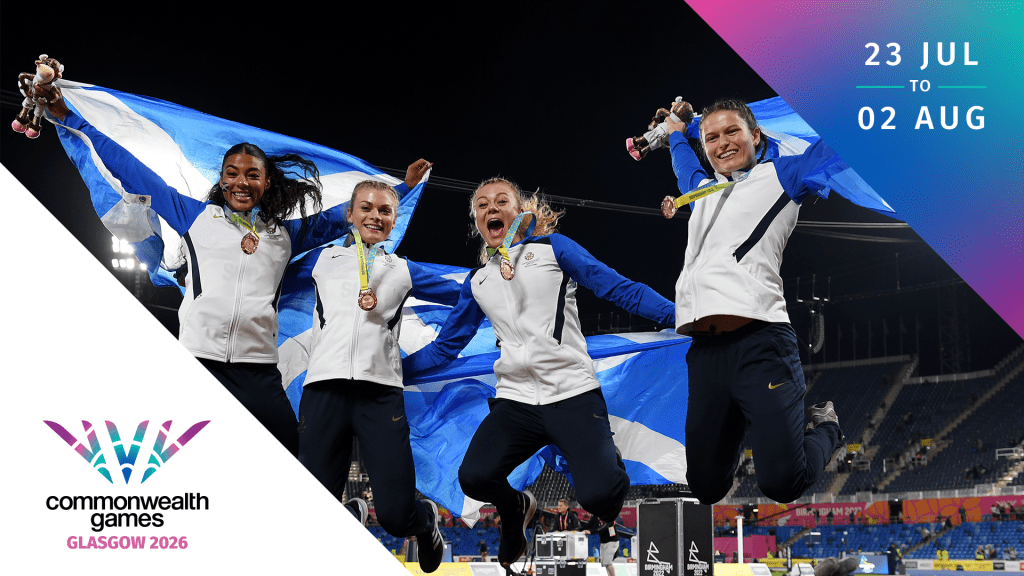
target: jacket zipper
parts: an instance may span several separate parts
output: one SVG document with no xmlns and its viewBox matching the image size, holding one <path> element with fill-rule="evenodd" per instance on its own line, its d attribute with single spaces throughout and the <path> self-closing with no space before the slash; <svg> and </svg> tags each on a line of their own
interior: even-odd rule
<svg viewBox="0 0 1024 576">
<path fill-rule="evenodd" d="M 241 256 L 238 277 L 236 282 L 235 299 L 233 306 L 232 318 L 229 330 L 226 354 L 226 362 L 231 362 L 234 342 L 239 323 L 240 307 L 242 296 L 243 281 L 249 255 L 244 254 L 244 252 L 240 252 Z"/>
<path fill-rule="evenodd" d="M 503 281 L 502 282 L 507 305 L 510 313 L 510 323 L 515 331 L 517 338 L 522 345 L 523 355 L 523 365 L 531 377 L 534 383 L 535 393 L 535 401 L 540 404 L 541 397 L 539 379 L 528 361 L 529 351 L 527 343 L 517 320 L 519 313 L 518 307 L 514 307 L 517 301 L 510 281 Z"/>
<path fill-rule="evenodd" d="M 358 298 L 351 298 L 349 308 L 355 306 L 355 316 L 352 322 L 352 335 L 350 349 L 349 368 L 350 372 L 349 379 L 354 381 L 355 377 L 355 366 L 356 350 L 358 342 L 358 327 L 360 319 L 359 312 L 361 309 L 358 305 Z M 354 243 L 349 248 L 353 251 L 357 249 Z M 357 270 L 358 272 L 358 257 L 355 258 Z"/>
</svg>

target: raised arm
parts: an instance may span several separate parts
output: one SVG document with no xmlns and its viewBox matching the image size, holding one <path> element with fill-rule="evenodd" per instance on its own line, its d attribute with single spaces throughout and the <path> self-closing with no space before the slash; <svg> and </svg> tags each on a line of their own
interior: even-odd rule
<svg viewBox="0 0 1024 576">
<path fill-rule="evenodd" d="M 645 284 L 631 281 L 596 259 L 577 243 L 560 234 L 551 234 L 550 241 L 560 267 L 578 283 L 589 288 L 598 296 L 614 303 L 631 313 L 639 315 L 661 324 L 671 326 L 675 324 L 675 308 L 673 304 Z"/>
<path fill-rule="evenodd" d="M 686 131 L 688 126 L 687 122 L 676 122 L 670 117 L 665 119 L 665 124 L 669 132 L 668 138 L 673 170 L 677 178 L 677 188 L 684 194 L 697 188 L 708 176 L 690 145 L 686 136 Z M 680 104 L 688 106 L 685 102 Z M 692 108 L 690 112 L 692 118 Z"/>
<path fill-rule="evenodd" d="M 180 235 L 184 235 L 198 215 L 202 213 L 206 203 L 181 194 L 174 188 L 166 184 L 164 180 L 119 144 L 109 138 L 76 113 L 64 107 L 60 116 L 55 115 L 65 127 L 82 133 L 89 139 L 95 152 L 112 175 L 120 181 L 126 192 L 136 195 L 149 197 L 152 209 L 167 221 L 170 226 Z"/>
<path fill-rule="evenodd" d="M 418 351 L 403 359 L 403 374 L 405 378 L 428 369 L 446 365 L 456 358 L 461 351 L 468 345 L 485 316 L 473 297 L 471 283 L 473 272 L 472 270 L 462 285 L 458 301 L 442 327 L 436 339 Z"/>
<path fill-rule="evenodd" d="M 301 219 L 286 220 L 283 224 L 291 236 L 294 256 L 327 243 L 334 241 L 347 233 L 350 227 L 346 213 L 350 203 L 343 203 L 307 217 L 308 227 L 303 232 Z M 433 164 L 423 159 L 419 159 L 408 166 L 406 173 L 405 180 L 394 187 L 400 199 L 410 192 L 419 183 Z"/>
</svg>

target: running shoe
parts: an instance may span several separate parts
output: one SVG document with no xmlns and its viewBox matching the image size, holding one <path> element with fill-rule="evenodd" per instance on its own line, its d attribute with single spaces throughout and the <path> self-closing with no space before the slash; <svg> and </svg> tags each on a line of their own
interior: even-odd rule
<svg viewBox="0 0 1024 576">
<path fill-rule="evenodd" d="M 352 498 L 343 504 L 361 524 L 366 527 L 369 514 L 368 504 L 363 498 Z"/>
<path fill-rule="evenodd" d="M 507 569 L 524 554 L 527 548 L 528 540 L 526 534 L 526 528 L 536 511 L 537 503 L 535 498 L 529 490 L 517 493 L 518 502 L 514 511 L 499 511 L 501 515 L 500 540 L 499 545 L 498 560 L 501 565 Z"/>
<path fill-rule="evenodd" d="M 444 550 L 444 541 L 438 526 L 439 518 L 438 508 L 435 503 L 429 500 L 422 500 L 430 515 L 430 528 L 425 532 L 417 536 L 420 569 L 427 573 L 431 573 L 437 570 L 443 560 Z"/>
</svg>

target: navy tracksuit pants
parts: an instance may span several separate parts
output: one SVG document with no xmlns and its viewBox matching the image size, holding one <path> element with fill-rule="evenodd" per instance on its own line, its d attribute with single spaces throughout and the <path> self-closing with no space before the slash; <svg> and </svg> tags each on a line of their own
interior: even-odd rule
<svg viewBox="0 0 1024 576">
<path fill-rule="evenodd" d="M 629 479 L 613 441 L 605 401 L 599 388 L 561 401 L 545 405 L 532 405 L 505 399 L 490 399 L 490 411 L 475 433 L 459 470 L 460 485 L 466 495 L 480 501 L 494 503 L 501 516 L 518 505 L 517 494 L 506 478 L 514 469 L 542 448 L 550 444 L 557 447 L 568 463 L 576 493 L 576 499 L 583 508 L 602 519 L 613 520 L 618 516 L 630 485 Z"/>
<path fill-rule="evenodd" d="M 282 385 L 282 376 L 276 364 L 238 363 L 229 363 L 200 358 L 197 358 L 246 409 L 280 442 L 294 455 L 298 455 L 298 422 Z"/>
<path fill-rule="evenodd" d="M 299 409 L 299 461 L 340 501 L 344 502 L 346 485 L 349 476 L 353 436 L 358 438 L 362 460 L 369 478 L 377 521 L 390 534 L 399 538 L 422 534 L 432 527 L 430 515 L 425 505 L 416 500 L 416 478 L 410 439 L 410 430 L 405 411 L 404 389 L 365 381 L 339 379 L 314 382 L 304 387 Z"/>
<path fill-rule="evenodd" d="M 795 332 L 789 323 L 767 323 L 755 321 L 733 332 L 714 336 L 695 336 L 688 352 L 689 390 L 686 425 L 687 479 L 690 490 L 703 504 L 713 504 L 725 497 L 732 485 L 746 436 L 752 449 L 758 486 L 764 495 L 779 502 L 790 502 L 798 498 L 815 483 L 839 444 L 841 434 L 838 425 L 827 423 L 807 431 L 803 397 L 806 389 Z"/>
</svg>

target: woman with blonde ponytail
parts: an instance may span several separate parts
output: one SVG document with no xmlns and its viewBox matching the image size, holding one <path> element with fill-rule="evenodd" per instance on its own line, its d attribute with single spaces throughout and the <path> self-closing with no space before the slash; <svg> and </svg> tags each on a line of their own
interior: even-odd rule
<svg viewBox="0 0 1024 576">
<path fill-rule="evenodd" d="M 435 341 L 402 361 L 405 376 L 451 362 L 468 343 L 485 315 L 491 321 L 502 353 L 493 368 L 497 377 L 496 398 L 491 401 L 491 410 L 474 435 L 458 474 L 464 494 L 474 499 L 494 503 L 503 522 L 497 560 L 508 570 L 526 549 L 525 529 L 537 507 L 532 493 L 514 490 L 506 479 L 511 471 L 541 448 L 554 444 L 570 465 L 580 506 L 608 523 L 618 516 L 630 483 L 612 438 L 606 405 L 582 333 L 576 305 L 577 283 L 629 311 L 668 326 L 674 323 L 674 305 L 647 286 L 627 280 L 568 238 L 554 231 L 561 214 L 536 196 L 526 197 L 513 182 L 500 177 L 483 181 L 472 197 L 471 212 L 475 234 L 483 239 L 482 265 L 472 270 L 463 284 L 460 299 Z"/>
</svg>

